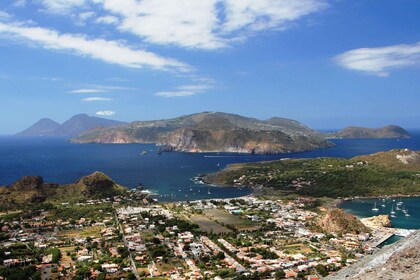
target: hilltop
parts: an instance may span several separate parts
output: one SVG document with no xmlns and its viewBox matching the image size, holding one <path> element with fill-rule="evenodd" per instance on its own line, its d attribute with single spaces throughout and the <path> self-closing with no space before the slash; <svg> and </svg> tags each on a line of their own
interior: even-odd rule
<svg viewBox="0 0 420 280">
<path fill-rule="evenodd" d="M 327 135 L 327 137 L 336 138 L 411 138 L 411 136 L 406 130 L 399 126 L 393 125 L 389 125 L 381 128 L 368 128 L 351 126 L 344 129 L 340 131 L 333 133 Z"/>
<path fill-rule="evenodd" d="M 403 150 L 394 150 L 350 159 L 336 158 L 290 159 L 267 162 L 229 165 L 226 169 L 214 174 L 207 175 L 204 179 L 208 182 L 221 185 L 242 186 L 250 186 L 268 193 L 275 191 L 286 193 L 296 193 L 301 195 L 318 196 L 325 196 L 334 198 L 341 197 L 394 195 L 420 195 L 420 153 L 405 149 Z"/>
<path fill-rule="evenodd" d="M 18 180 L 10 186 L 4 186 L 0 187 L 0 204 L 2 209 L 15 209 L 25 205 L 31 204 L 55 202 L 75 202 L 90 199 L 98 199 L 111 197 L 125 193 L 127 189 L 117 184 L 109 177 L 103 173 L 99 172 L 95 172 L 87 176 L 81 178 L 72 184 L 62 185 L 51 183 L 45 183 L 42 177 L 38 176 L 25 176 Z"/>
<path fill-rule="evenodd" d="M 333 232 L 342 234 L 349 233 L 357 234 L 362 233 L 367 233 L 371 231 L 358 219 L 354 216 L 348 213 L 341 209 L 337 208 L 332 209 L 328 209 L 326 214 L 323 218 L 319 220 L 319 224 L 324 231 L 329 233 Z"/>
<path fill-rule="evenodd" d="M 322 138 L 318 132 L 296 121 L 282 118 L 273 118 L 266 120 L 260 120 L 237 115 L 217 112 L 205 112 L 171 119 L 150 121 L 139 121 L 117 127 L 94 129 L 71 140 L 77 143 L 155 143 L 169 150 L 188 152 L 233 152 L 256 153 L 282 153 L 304 151 L 333 145 L 332 143 Z"/>
<path fill-rule="evenodd" d="M 90 116 L 86 114 L 79 114 L 74 116 L 73 116 L 62 124 L 60 124 L 50 119 L 46 118 L 40 120 L 28 128 L 16 134 L 18 136 L 23 136 L 27 137 L 32 136 L 40 136 L 61 137 L 65 137 L 69 138 L 74 137 L 78 135 L 91 129 L 102 127 L 108 127 L 121 125 L 126 123 L 123 122 Z"/>
</svg>

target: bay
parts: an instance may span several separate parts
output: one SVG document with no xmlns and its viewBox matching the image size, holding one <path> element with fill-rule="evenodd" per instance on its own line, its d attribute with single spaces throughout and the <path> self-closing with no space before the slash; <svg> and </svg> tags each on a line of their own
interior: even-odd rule
<svg viewBox="0 0 420 280">
<path fill-rule="evenodd" d="M 409 139 L 334 139 L 335 147 L 299 153 L 268 155 L 256 155 L 232 153 L 188 153 L 170 152 L 158 154 L 156 146 L 151 144 L 76 144 L 68 142 L 64 139 L 50 138 L 22 138 L 7 136 L 0 137 L 0 185 L 7 185 L 12 183 L 23 176 L 32 175 L 42 176 L 46 182 L 53 182 L 62 184 L 71 183 L 81 177 L 96 171 L 101 171 L 107 174 L 118 183 L 130 188 L 134 188 L 140 183 L 144 184 L 147 188 L 161 196 L 159 200 L 185 200 L 236 197 L 250 194 L 251 190 L 247 188 L 242 189 L 225 187 L 216 187 L 199 184 L 195 184 L 191 179 L 200 174 L 214 172 L 221 169 L 232 163 L 237 163 L 263 161 L 285 158 L 341 157 L 348 158 L 355 156 L 398 148 L 407 148 L 420 151 L 420 133 L 415 132 L 413 138 Z M 143 150 L 148 153 L 142 155 Z"/>
</svg>

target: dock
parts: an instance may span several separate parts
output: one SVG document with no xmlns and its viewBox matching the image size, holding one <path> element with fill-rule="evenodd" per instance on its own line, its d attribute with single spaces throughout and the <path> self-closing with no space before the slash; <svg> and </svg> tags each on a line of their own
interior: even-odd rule
<svg viewBox="0 0 420 280">
<path fill-rule="evenodd" d="M 372 242 L 372 247 L 377 247 L 384 242 L 393 236 L 394 236 L 394 233 L 384 232 L 382 236 Z"/>
</svg>

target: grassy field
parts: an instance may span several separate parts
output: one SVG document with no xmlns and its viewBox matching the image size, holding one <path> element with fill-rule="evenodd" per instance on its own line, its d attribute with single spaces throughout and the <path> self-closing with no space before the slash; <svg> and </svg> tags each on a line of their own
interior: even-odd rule
<svg viewBox="0 0 420 280">
<path fill-rule="evenodd" d="M 77 238 L 84 237 L 91 237 L 95 238 L 100 237 L 100 230 L 104 228 L 103 227 L 95 226 L 91 227 L 84 228 L 83 230 L 70 230 L 60 231 L 58 235 L 58 236 L 69 237 L 67 238 L 72 238 L 79 237 Z"/>
<path fill-rule="evenodd" d="M 206 216 L 215 221 L 221 224 L 230 225 L 234 227 L 239 230 L 255 230 L 259 228 L 259 226 L 251 221 L 249 220 L 242 219 L 242 218 L 225 211 L 218 209 L 206 209 L 204 212 Z"/>
<path fill-rule="evenodd" d="M 196 215 L 191 215 L 190 219 L 200 227 L 200 229 L 209 233 L 211 232 L 216 233 L 228 233 L 232 232 L 231 230 L 214 221 L 203 215 L 198 215 L 194 214 Z"/>
<path fill-rule="evenodd" d="M 64 266 L 68 266 L 66 265 L 72 266 L 74 263 L 70 256 L 67 256 L 67 252 L 74 252 L 75 246 L 70 246 L 72 247 L 63 247 L 58 249 L 60 250 L 62 255 L 61 262 Z"/>
<path fill-rule="evenodd" d="M 307 245 L 300 243 L 296 244 L 292 244 L 285 246 L 284 250 L 287 251 L 288 251 L 293 254 L 300 253 L 304 254 L 311 253 L 312 251 Z"/>
</svg>

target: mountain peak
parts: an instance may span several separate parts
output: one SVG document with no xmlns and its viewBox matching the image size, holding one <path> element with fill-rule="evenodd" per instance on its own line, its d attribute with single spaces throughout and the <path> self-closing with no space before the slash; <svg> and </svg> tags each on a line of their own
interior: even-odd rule
<svg viewBox="0 0 420 280">
<path fill-rule="evenodd" d="M 91 129 L 102 127 L 106 127 L 117 126 L 126 123 L 123 122 L 90 116 L 84 113 L 73 116 L 62 124 L 60 124 L 48 118 L 43 118 L 27 129 L 15 135 L 22 136 L 41 136 L 64 137 L 68 137 L 68 138 L 77 136 Z"/>
</svg>

